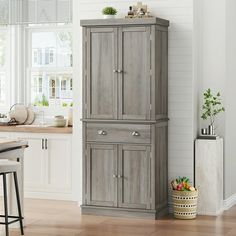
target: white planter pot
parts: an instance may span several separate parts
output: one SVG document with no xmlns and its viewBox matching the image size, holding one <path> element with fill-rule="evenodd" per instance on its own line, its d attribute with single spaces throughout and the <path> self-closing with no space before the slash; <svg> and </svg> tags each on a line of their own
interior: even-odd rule
<svg viewBox="0 0 236 236">
<path fill-rule="evenodd" d="M 103 15 L 104 19 L 114 19 L 115 17 L 115 15 Z"/>
</svg>

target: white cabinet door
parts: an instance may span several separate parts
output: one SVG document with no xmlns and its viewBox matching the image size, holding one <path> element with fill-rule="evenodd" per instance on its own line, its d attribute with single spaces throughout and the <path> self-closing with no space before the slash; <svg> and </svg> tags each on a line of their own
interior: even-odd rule
<svg viewBox="0 0 236 236">
<path fill-rule="evenodd" d="M 25 176 L 25 196 L 32 198 L 51 199 L 66 200 L 70 200 L 73 198 L 72 189 L 72 166 L 71 143 L 71 135 L 63 134 L 50 134 L 22 133 L 15 133 L 13 138 L 23 139 L 28 141 L 29 147 L 25 151 L 25 166 L 24 170 Z"/>
<path fill-rule="evenodd" d="M 24 167 L 24 172 L 25 186 L 26 196 L 28 195 L 27 192 L 38 192 L 43 190 L 45 185 L 45 178 L 46 158 L 45 151 L 43 148 L 43 138 L 40 136 L 28 134 L 19 134 L 18 133 L 17 138 L 27 140 L 29 145 L 29 147 L 25 150 Z"/>
<path fill-rule="evenodd" d="M 47 166 L 46 180 L 46 184 L 47 188 L 54 192 L 59 193 L 69 193 L 71 192 L 72 184 L 72 176 L 71 167 L 72 163 L 71 150 L 71 138 L 67 136 L 59 135 L 61 136 L 56 136 L 47 138 L 45 146 L 46 146 L 47 156 L 46 160 L 47 162 L 46 166 Z"/>
</svg>

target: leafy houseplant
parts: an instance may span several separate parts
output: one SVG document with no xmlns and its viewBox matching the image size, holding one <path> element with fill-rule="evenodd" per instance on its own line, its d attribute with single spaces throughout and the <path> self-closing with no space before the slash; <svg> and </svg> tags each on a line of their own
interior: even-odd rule
<svg viewBox="0 0 236 236">
<path fill-rule="evenodd" d="M 105 7 L 102 11 L 104 18 L 107 19 L 111 18 L 115 18 L 116 13 L 117 15 L 117 10 L 115 8 L 111 7 Z"/>
<path fill-rule="evenodd" d="M 212 92 L 210 88 L 206 90 L 203 95 L 204 95 L 204 103 L 202 107 L 202 113 L 201 117 L 203 120 L 207 120 L 209 119 L 210 121 L 209 130 L 211 126 L 212 128 L 213 131 L 214 129 L 214 124 L 216 116 L 220 113 L 225 111 L 225 109 L 222 105 L 221 100 L 221 96 L 220 92 L 217 92 L 217 93 L 215 96 Z"/>
</svg>

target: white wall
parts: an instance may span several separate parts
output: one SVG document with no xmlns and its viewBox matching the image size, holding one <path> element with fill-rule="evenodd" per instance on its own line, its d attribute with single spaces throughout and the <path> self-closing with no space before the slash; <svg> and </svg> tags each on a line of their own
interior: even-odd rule
<svg viewBox="0 0 236 236">
<path fill-rule="evenodd" d="M 169 180 L 180 175 L 188 176 L 193 180 L 193 154 L 194 126 L 193 118 L 194 114 L 193 95 L 193 52 L 192 48 L 193 26 L 193 0 L 149 0 L 142 2 L 148 5 L 150 11 L 155 16 L 170 20 L 169 41 L 169 116 L 170 120 L 169 125 Z M 75 95 L 74 100 L 77 105 L 78 110 L 75 114 L 75 126 L 74 143 L 76 146 L 74 152 L 78 157 L 81 168 L 81 138 L 81 124 L 79 124 L 79 117 L 81 117 L 81 105 L 82 101 L 81 94 L 81 29 L 79 25 L 79 19 L 91 19 L 102 18 L 101 11 L 105 6 L 112 6 L 118 9 L 118 17 L 123 17 L 127 12 L 130 5 L 136 4 L 136 1 L 115 0 L 108 1 L 100 0 L 74 0 L 74 32 L 76 32 L 76 36 L 74 36 L 74 63 L 75 67 L 74 86 Z"/>
<path fill-rule="evenodd" d="M 236 16 L 235 12 L 236 6 L 236 0 L 227 0 L 226 3 L 226 64 L 226 71 L 225 92 L 226 96 L 225 97 L 226 106 L 225 127 L 225 198 L 229 198 L 231 196 L 236 193 L 236 181 L 235 183 L 236 175 L 236 160 L 235 156 L 236 152 L 236 144 L 235 146 L 236 138 L 236 106 L 235 102 L 236 76 L 236 26 L 235 28 Z"/>
<path fill-rule="evenodd" d="M 75 171 L 73 178 L 73 185 L 77 190 L 77 194 L 79 203 L 83 202 L 82 201 L 82 128 L 80 120 L 82 117 L 82 91 L 81 56 L 81 31 L 79 19 L 79 0 L 74 0 L 73 3 L 73 142 L 73 146 L 72 150 L 74 163 L 72 163 Z"/>
<path fill-rule="evenodd" d="M 220 90 L 223 96 L 223 100 L 226 110 L 225 114 L 221 115 L 220 116 L 217 123 L 218 128 L 217 133 L 224 137 L 225 144 L 224 149 L 224 198 L 236 203 L 236 182 L 234 181 L 236 177 L 236 157 L 235 159 L 236 147 L 235 143 L 236 137 L 236 125 L 235 121 L 236 113 L 235 97 L 236 79 L 236 27 L 235 29 L 236 16 L 235 12 L 236 6 L 236 0 L 195 0 L 197 3 L 197 11 L 195 16 L 198 29 L 198 31 L 195 37 L 198 42 L 198 61 L 195 61 L 195 65 L 198 69 L 198 77 L 197 75 L 198 85 L 196 87 L 201 95 L 198 100 L 202 102 L 202 91 L 209 87 L 216 91 Z M 206 124 L 199 119 L 199 129 Z"/>
<path fill-rule="evenodd" d="M 198 49 L 197 47 L 199 58 L 198 65 L 198 74 L 197 78 L 199 87 L 195 89 L 199 89 L 199 100 L 201 106 L 203 99 L 203 93 L 206 89 L 210 88 L 214 91 L 221 91 L 223 97 L 224 99 L 225 89 L 225 1 L 219 0 L 195 0 L 198 5 L 197 13 L 198 19 L 196 23 L 196 27 L 198 27 L 198 31 L 195 36 L 198 41 Z M 224 133 L 224 115 L 221 115 L 216 123 L 217 128 L 216 132 L 221 135 L 225 134 Z M 204 122 L 200 119 L 200 127 L 207 127 L 209 122 Z M 200 114 L 197 116 L 200 117 Z"/>
</svg>

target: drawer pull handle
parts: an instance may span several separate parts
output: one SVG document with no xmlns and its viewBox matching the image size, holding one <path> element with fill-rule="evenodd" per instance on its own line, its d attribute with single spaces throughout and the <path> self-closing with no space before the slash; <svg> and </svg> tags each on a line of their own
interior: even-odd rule
<svg viewBox="0 0 236 236">
<path fill-rule="evenodd" d="M 140 136 L 139 132 L 135 131 L 133 133 L 132 131 L 132 136 Z"/>
<path fill-rule="evenodd" d="M 98 133 L 100 135 L 107 135 L 107 132 L 103 130 L 99 130 Z"/>
</svg>

